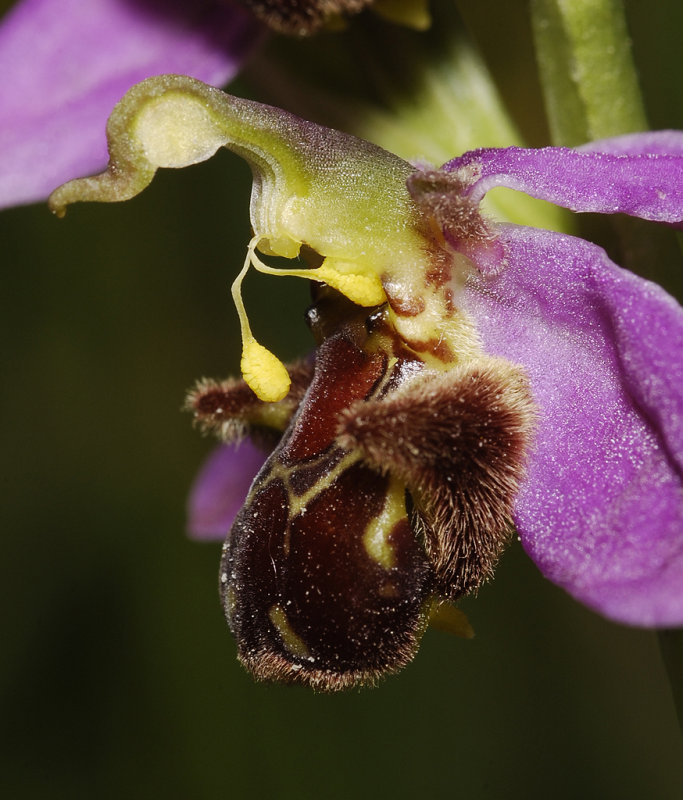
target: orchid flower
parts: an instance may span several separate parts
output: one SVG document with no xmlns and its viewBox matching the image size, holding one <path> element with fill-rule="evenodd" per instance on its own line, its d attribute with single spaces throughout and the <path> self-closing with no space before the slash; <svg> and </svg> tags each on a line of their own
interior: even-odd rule
<svg viewBox="0 0 683 800">
<path fill-rule="evenodd" d="M 374 145 L 260 104 L 234 98 L 186 77 L 166 76 L 145 81 L 127 94 L 109 120 L 110 166 L 99 176 L 72 181 L 54 192 L 49 203 L 59 216 L 73 201 L 124 201 L 146 188 L 159 167 L 181 167 L 208 159 L 221 145 L 248 159 L 255 177 L 250 211 L 254 237 L 232 291 L 242 324 L 244 381 L 201 381 L 187 401 L 199 425 L 227 443 L 203 471 L 194 491 L 191 523 L 199 535 L 228 534 L 221 567 L 221 595 L 242 661 L 258 678 L 304 683 L 327 691 L 371 682 L 411 661 L 428 620 L 446 613 L 465 636 L 468 627 L 449 604 L 489 579 L 513 528 L 542 573 L 582 602 L 615 621 L 652 627 L 683 625 L 683 309 L 661 288 L 617 267 L 598 246 L 569 235 L 491 221 L 480 212 L 481 199 L 494 186 L 507 186 L 580 212 L 623 213 L 676 226 L 683 224 L 683 132 L 636 134 L 573 149 L 488 149 L 470 152 L 435 169 L 417 168 Z M 307 277 L 315 288 L 309 323 L 319 345 L 314 359 L 287 368 L 252 336 L 241 295 L 241 281 L 252 267 L 269 275 Z M 257 252 L 307 261 L 290 269 L 274 269 Z M 247 484 L 264 459 L 255 446 L 235 447 L 242 437 L 273 450 L 248 490 Z"/>
</svg>

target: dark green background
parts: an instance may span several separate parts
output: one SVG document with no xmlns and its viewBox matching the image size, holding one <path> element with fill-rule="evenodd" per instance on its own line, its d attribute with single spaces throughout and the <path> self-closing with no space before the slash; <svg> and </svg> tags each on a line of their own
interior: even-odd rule
<svg viewBox="0 0 683 800">
<path fill-rule="evenodd" d="M 161 174 L 142 196 L 125 205 L 77 207 L 60 223 L 41 205 L 0 214 L 3 278 L 0 302 L 3 442 L 0 582 L 2 597 L 0 788 L 19 798 L 267 797 L 286 798 L 681 798 L 683 791 L 683 753 L 670 693 L 654 634 L 612 625 L 581 607 L 542 578 L 515 543 L 502 561 L 496 581 L 465 605 L 478 635 L 471 642 L 429 631 L 414 664 L 376 690 L 321 697 L 304 690 L 255 685 L 235 662 L 235 649 L 216 599 L 219 545 L 191 543 L 184 535 L 184 503 L 192 477 L 209 447 L 179 411 L 185 389 L 200 375 L 224 375 L 238 367 L 238 330 L 228 291 L 248 241 L 249 170 L 236 158 L 224 153 L 205 166 Z M 683 25 L 675 4 L 628 5 L 652 118 L 657 125 L 681 125 L 680 56 L 665 58 Z M 310 347 L 302 318 L 307 288 L 294 280 L 250 279 L 246 300 L 255 332 L 286 359 Z M 501 35 L 484 26 L 481 38 Z M 501 37 L 500 53 L 511 51 Z"/>
</svg>

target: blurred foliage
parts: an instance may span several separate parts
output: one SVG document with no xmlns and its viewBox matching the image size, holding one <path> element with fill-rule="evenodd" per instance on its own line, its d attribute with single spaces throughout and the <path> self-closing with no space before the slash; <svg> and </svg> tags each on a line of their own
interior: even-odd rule
<svg viewBox="0 0 683 800">
<path fill-rule="evenodd" d="M 0 788 L 11 798 L 273 797 L 278 798 L 468 797 L 481 798 L 680 798 L 683 758 L 673 705 L 654 634 L 613 625 L 588 611 L 542 579 L 516 542 L 505 555 L 496 581 L 464 605 L 478 636 L 470 642 L 428 631 L 415 663 L 376 690 L 322 697 L 301 689 L 255 685 L 240 667 L 216 597 L 219 545 L 198 545 L 184 538 L 184 504 L 188 486 L 208 447 L 179 411 L 185 389 L 199 376 L 234 373 L 238 362 L 238 327 L 228 294 L 248 240 L 249 172 L 239 159 L 224 153 L 206 165 L 160 175 L 142 196 L 124 205 L 76 207 L 59 223 L 41 205 L 0 214 L 4 270 L 1 313 L 3 446 L 0 586 L 3 591 L 2 615 Z M 626 5 L 652 124 L 683 127 L 679 46 L 682 10 L 678 2 Z M 525 2 L 510 1 L 524 46 L 519 56 L 509 27 L 500 23 L 496 1 L 463 2 L 459 6 L 494 67 L 508 105 L 515 106 L 514 87 L 527 85 L 523 126 L 537 145 L 544 129 L 530 53 Z M 311 346 L 303 319 L 308 294 L 303 282 L 251 277 L 245 298 L 255 333 L 285 359 Z"/>
</svg>

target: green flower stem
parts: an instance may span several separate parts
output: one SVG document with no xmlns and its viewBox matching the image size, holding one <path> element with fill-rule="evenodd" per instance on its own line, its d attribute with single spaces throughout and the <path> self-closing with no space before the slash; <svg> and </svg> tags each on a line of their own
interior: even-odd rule
<svg viewBox="0 0 683 800">
<path fill-rule="evenodd" d="M 669 677 L 680 726 L 683 734 L 683 630 L 679 629 L 660 630 L 658 636 L 663 659 Z"/>
<path fill-rule="evenodd" d="M 646 130 L 648 126 L 641 97 L 621 0 L 531 0 L 532 22 L 539 70 L 553 144 L 573 146 L 589 141 L 631 132 Z"/>
</svg>

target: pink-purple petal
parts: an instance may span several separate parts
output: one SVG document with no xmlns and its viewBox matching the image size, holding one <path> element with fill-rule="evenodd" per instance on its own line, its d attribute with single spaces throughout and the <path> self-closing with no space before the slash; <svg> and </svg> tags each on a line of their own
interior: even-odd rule
<svg viewBox="0 0 683 800">
<path fill-rule="evenodd" d="M 445 164 L 443 168 L 446 172 L 460 171 L 470 185 L 467 194 L 477 204 L 490 189 L 503 185 L 578 212 L 621 213 L 680 226 L 683 221 L 683 131 L 662 131 L 657 133 L 634 134 L 600 142 L 576 150 L 558 147 L 531 149 L 512 147 L 504 149 L 484 149 L 472 151 Z"/>
<path fill-rule="evenodd" d="M 170 0 L 23 0 L 4 18 L 0 27 L 0 144 L 0 207 L 40 200 L 64 181 L 102 169 L 107 161 L 105 125 L 112 108 L 130 86 L 151 75 L 174 72 L 187 74 L 218 86 L 231 78 L 260 36 L 260 28 L 242 8 L 227 2 Z"/>
<path fill-rule="evenodd" d="M 683 132 L 676 130 L 657 130 L 623 135 L 611 138 L 593 141 L 575 148 L 580 152 L 599 152 L 617 155 L 664 155 L 683 156 Z"/>
<path fill-rule="evenodd" d="M 497 275 L 473 277 L 465 290 L 464 303 L 478 325 L 486 350 L 526 366 L 540 411 L 537 435 L 527 477 L 516 503 L 516 522 L 522 543 L 543 574 L 592 608 L 617 621 L 644 626 L 677 626 L 683 624 L 683 443 L 681 433 L 683 413 L 683 311 L 663 290 L 612 264 L 600 248 L 574 237 L 526 228 L 501 226 L 501 239 L 508 251 L 507 267 Z"/>
<path fill-rule="evenodd" d="M 193 538 L 207 540 L 221 540 L 225 539 L 239 510 L 244 503 L 253 480 L 267 458 L 267 454 L 247 440 L 238 445 L 222 446 L 215 449 L 206 460 L 195 479 L 188 500 L 187 514 L 188 518 L 187 524 L 188 532 Z"/>
</svg>

